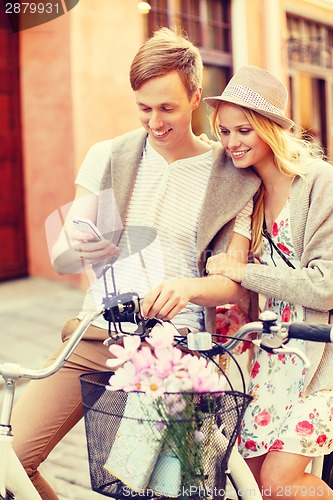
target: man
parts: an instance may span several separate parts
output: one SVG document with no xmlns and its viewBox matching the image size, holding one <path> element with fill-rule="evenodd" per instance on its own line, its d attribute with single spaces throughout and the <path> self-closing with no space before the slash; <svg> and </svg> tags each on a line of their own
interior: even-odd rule
<svg viewBox="0 0 333 500">
<path fill-rule="evenodd" d="M 214 330 L 215 305 L 235 301 L 240 297 L 241 287 L 222 276 L 203 277 L 206 259 L 214 252 L 227 251 L 246 262 L 250 236 L 250 221 L 253 197 L 260 183 L 253 172 L 237 171 L 220 150 L 214 152 L 211 147 L 194 135 L 191 125 L 192 112 L 199 106 L 202 92 L 202 62 L 199 52 L 190 41 L 171 30 L 162 28 L 140 48 L 131 65 L 130 76 L 142 128 L 114 139 L 96 144 L 88 152 L 76 180 L 77 192 L 63 231 L 53 249 L 53 265 L 59 273 L 80 272 L 83 266 L 92 266 L 96 274 L 78 317 L 66 323 L 62 336 L 64 342 L 70 336 L 85 312 L 96 308 L 105 293 L 103 275 L 105 261 L 112 261 L 117 288 L 130 288 L 144 296 L 142 315 L 172 319 L 177 327 L 187 327 L 193 330 Z M 13 422 L 15 450 L 43 499 L 58 499 L 57 495 L 37 470 L 40 463 L 83 415 L 78 375 L 91 370 L 105 370 L 109 352 L 101 341 L 107 338 L 107 323 L 102 318 L 95 321 L 65 366 L 49 379 L 31 383 L 16 407 Z M 78 216 L 92 220 L 106 238 L 95 242 L 91 234 L 75 230 L 72 218 Z M 132 331 L 136 328 L 128 324 L 125 329 Z"/>
</svg>

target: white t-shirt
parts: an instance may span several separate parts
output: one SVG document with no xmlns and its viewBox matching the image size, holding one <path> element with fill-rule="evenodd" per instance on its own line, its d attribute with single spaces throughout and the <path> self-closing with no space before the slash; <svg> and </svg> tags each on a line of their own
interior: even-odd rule
<svg viewBox="0 0 333 500">
<path fill-rule="evenodd" d="M 154 150 L 147 139 L 129 204 L 126 219 L 123 223 L 126 230 L 118 245 L 122 251 L 114 265 L 116 289 L 130 289 L 142 296 L 146 291 L 155 286 L 161 281 L 189 277 L 198 277 L 197 260 L 197 227 L 212 163 L 212 150 L 196 157 L 178 160 L 170 164 L 158 153 Z M 112 147 L 112 140 L 97 143 L 89 150 L 76 179 L 76 184 L 98 194 L 106 162 Z M 187 327 L 194 331 L 204 329 L 203 316 L 203 307 L 190 303 L 172 320 L 177 327 Z M 100 304 L 105 291 L 104 282 L 101 278 L 92 283 L 84 302 L 79 318 L 86 312 L 96 309 Z M 234 231 L 251 239 L 251 217 L 253 206 L 252 200 L 237 217 Z M 155 239 L 143 249 L 137 239 L 137 229 L 143 226 L 154 229 Z M 94 324 L 103 328 L 107 328 L 107 322 L 100 317 Z M 125 331 L 135 331 L 136 325 L 124 325 Z M 108 290 L 112 290 L 111 283 Z"/>
</svg>

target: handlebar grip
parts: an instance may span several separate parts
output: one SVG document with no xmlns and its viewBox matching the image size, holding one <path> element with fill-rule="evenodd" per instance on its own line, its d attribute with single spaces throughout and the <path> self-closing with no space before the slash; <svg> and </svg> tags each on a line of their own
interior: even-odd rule
<svg viewBox="0 0 333 500">
<path fill-rule="evenodd" d="M 316 342 L 321 342 L 328 343 L 333 342 L 333 329 L 332 325 L 317 324 L 295 323 L 291 323 L 288 327 L 288 337 L 291 338 L 304 340 Z"/>
</svg>

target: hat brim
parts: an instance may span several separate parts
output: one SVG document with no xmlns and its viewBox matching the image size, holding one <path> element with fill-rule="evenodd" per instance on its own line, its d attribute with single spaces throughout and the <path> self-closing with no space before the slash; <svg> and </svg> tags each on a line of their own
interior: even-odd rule
<svg viewBox="0 0 333 500">
<path fill-rule="evenodd" d="M 217 108 L 220 103 L 225 102 L 235 104 L 240 106 L 244 108 L 250 109 L 268 118 L 276 123 L 286 130 L 291 128 L 296 124 L 292 120 L 286 117 L 275 114 L 265 110 L 262 110 L 250 105 L 235 97 L 230 97 L 215 96 L 211 97 L 207 97 L 202 100 L 213 108 Z"/>
</svg>

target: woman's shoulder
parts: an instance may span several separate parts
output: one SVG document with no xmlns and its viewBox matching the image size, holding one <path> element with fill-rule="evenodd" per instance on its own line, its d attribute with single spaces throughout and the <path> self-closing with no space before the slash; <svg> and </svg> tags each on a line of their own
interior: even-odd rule
<svg viewBox="0 0 333 500">
<path fill-rule="evenodd" d="M 297 176 L 294 182 L 295 185 L 299 184 L 303 184 L 305 182 L 310 190 L 315 185 L 326 185 L 333 182 L 333 165 L 327 161 L 320 159 L 314 159 L 305 171 L 303 176 Z"/>
<path fill-rule="evenodd" d="M 318 213 L 319 210 L 330 211 L 332 210 L 333 206 L 331 202 L 332 196 L 331 194 L 333 181 L 333 166 L 327 162 L 319 160 L 320 161 L 315 161 L 303 176 L 297 176 L 292 183 L 291 192 L 291 198 L 294 210 L 303 210 L 304 206 L 313 207 L 314 213 Z"/>
<path fill-rule="evenodd" d="M 309 178 L 323 178 L 327 177 L 329 178 L 333 177 L 333 164 L 323 159 L 318 159 L 314 160 L 312 165 L 310 165 L 309 171 L 308 176 L 309 174 Z"/>
</svg>

